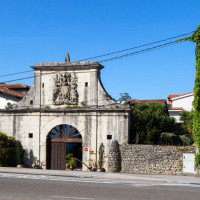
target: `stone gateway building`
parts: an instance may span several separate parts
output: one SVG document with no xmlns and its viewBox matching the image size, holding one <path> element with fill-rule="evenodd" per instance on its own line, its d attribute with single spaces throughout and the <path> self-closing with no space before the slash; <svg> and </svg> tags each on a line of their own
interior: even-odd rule
<svg viewBox="0 0 200 200">
<path fill-rule="evenodd" d="M 102 84 L 100 76 L 100 71 L 104 67 L 97 62 L 70 62 L 67 55 L 65 62 L 38 63 L 36 66 L 31 66 L 34 70 L 34 81 L 32 87 L 26 95 L 20 102 L 16 104 L 14 108 L 9 110 L 1 109 L 0 126 L 0 131 L 21 141 L 25 151 L 25 166 L 31 166 L 33 162 L 33 157 L 37 157 L 43 169 L 65 169 L 65 157 L 67 152 L 73 152 L 77 158 L 88 164 L 88 159 L 93 159 L 94 162 L 98 162 L 98 150 L 101 143 L 105 144 L 105 156 L 107 156 L 112 141 L 116 140 L 121 144 L 128 143 L 129 119 L 130 110 L 128 105 L 123 105 L 119 104 L 110 97 L 105 90 Z M 82 170 L 88 170 L 83 164 Z M 104 167 L 107 168 L 107 157 Z"/>
</svg>

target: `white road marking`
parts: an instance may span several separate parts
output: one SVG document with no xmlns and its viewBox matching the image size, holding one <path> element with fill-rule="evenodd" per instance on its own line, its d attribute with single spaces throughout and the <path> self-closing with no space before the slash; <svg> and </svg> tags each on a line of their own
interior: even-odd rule
<svg viewBox="0 0 200 200">
<path fill-rule="evenodd" d="M 91 200 L 95 198 L 89 198 L 77 197 L 73 197 L 59 196 L 51 196 L 52 198 L 56 198 L 69 199 L 74 199 L 87 200 Z"/>
</svg>

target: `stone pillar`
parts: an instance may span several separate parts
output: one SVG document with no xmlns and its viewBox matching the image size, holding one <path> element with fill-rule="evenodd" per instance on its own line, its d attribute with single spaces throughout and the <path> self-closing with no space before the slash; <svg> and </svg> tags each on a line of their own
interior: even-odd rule
<svg viewBox="0 0 200 200">
<path fill-rule="evenodd" d="M 108 159 L 108 172 L 120 172 L 121 170 L 121 155 L 118 142 L 119 141 L 116 140 L 112 141 L 109 152 Z"/>
</svg>

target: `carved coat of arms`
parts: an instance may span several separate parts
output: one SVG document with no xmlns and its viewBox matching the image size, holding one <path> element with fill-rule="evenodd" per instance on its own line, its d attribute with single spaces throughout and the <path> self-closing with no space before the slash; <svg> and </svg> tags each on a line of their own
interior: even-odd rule
<svg viewBox="0 0 200 200">
<path fill-rule="evenodd" d="M 77 77 L 75 73 L 66 73 L 64 74 L 56 74 L 55 81 L 55 86 L 53 94 L 53 101 L 54 105 L 74 104 L 76 104 L 78 103 L 77 80 Z"/>
</svg>

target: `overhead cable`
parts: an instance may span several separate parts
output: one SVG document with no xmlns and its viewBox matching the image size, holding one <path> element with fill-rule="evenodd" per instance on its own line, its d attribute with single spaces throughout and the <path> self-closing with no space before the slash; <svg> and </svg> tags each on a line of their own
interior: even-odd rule
<svg viewBox="0 0 200 200">
<path fill-rule="evenodd" d="M 139 48 L 147 46 L 154 44 L 155 44 L 166 41 L 173 39 L 174 39 L 188 35 L 193 33 L 196 31 L 191 31 L 193 32 L 183 34 L 176 36 L 161 40 L 145 44 L 138 46 L 133 47 L 121 50 L 108 53 L 92 57 L 86 58 L 75 62 L 90 60 L 88 59 L 93 59 L 102 57 L 111 55 L 124 52 L 127 51 Z M 30 72 L 35 71 L 33 70 L 27 70 L 29 71 L 24 71 L 15 73 L 0 75 L 0 77 L 4 77 L 14 75 Z"/>
</svg>

